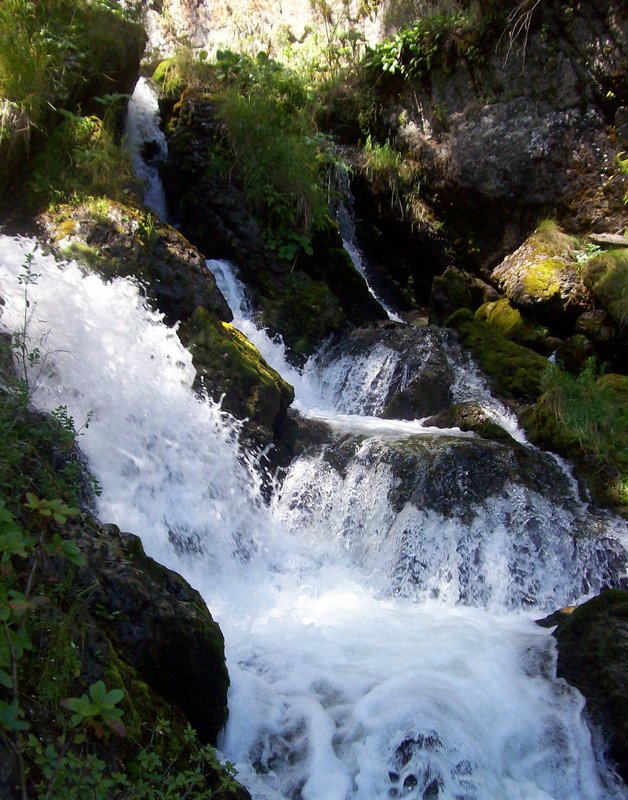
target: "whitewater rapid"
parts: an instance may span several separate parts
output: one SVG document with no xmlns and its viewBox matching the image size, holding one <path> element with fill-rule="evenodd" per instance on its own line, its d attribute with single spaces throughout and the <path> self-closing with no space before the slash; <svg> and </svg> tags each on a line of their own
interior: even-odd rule
<svg viewBox="0 0 628 800">
<path fill-rule="evenodd" d="M 625 794 L 594 753 L 580 695 L 555 677 L 554 640 L 533 622 L 534 617 L 574 599 L 572 569 L 587 572 L 571 542 L 568 561 L 548 558 L 547 575 L 528 608 L 518 601 L 503 552 L 509 533 L 500 496 L 491 516 L 465 529 L 417 509 L 413 522 L 427 552 L 425 586 L 411 595 L 397 592 L 381 562 L 386 547 L 368 538 L 405 523 L 377 490 L 392 478 L 384 467 L 350 464 L 342 482 L 315 466 L 317 455 L 295 462 L 270 507 L 262 502 L 257 471 L 243 461 L 237 445 L 238 425 L 213 402 L 192 393 L 193 369 L 190 356 L 159 314 L 149 309 L 134 283 L 118 279 L 108 283 L 36 251 L 33 262 L 38 284 L 30 287 L 29 341 L 48 353 L 41 372 L 33 377 L 33 403 L 46 412 L 64 404 L 79 426 L 90 412 L 93 419 L 78 441 L 103 489 L 96 506 L 99 518 L 140 535 L 150 556 L 184 575 L 201 592 L 224 633 L 231 684 L 229 722 L 219 744 L 256 800 L 378 800 L 393 797 L 450 800 L 609 800 Z M 496 591 L 462 598 L 455 588 L 454 560 L 443 574 L 438 571 L 444 534 L 460 563 L 455 536 L 482 536 L 500 528 L 492 547 L 469 550 L 468 558 L 484 560 Z M 10 331 L 20 328 L 24 298 L 17 279 L 32 241 L 0 236 L 0 293 L 5 300 L 0 325 Z M 568 538 L 549 509 L 546 527 Z M 534 560 L 534 551 L 518 567 L 525 570 Z M 530 513 L 528 502 L 517 513 Z"/>
</svg>

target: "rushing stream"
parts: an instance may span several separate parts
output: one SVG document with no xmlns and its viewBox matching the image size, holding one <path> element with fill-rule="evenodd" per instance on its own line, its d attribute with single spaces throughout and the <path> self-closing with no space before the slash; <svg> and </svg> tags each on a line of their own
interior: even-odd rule
<svg viewBox="0 0 628 800">
<path fill-rule="evenodd" d="M 220 745 L 256 798 L 303 798 L 307 800 L 377 800 L 389 797 L 526 800 L 615 798 L 623 795 L 594 757 L 579 695 L 554 677 L 553 641 L 532 619 L 577 597 L 585 586 L 595 591 L 609 575 L 618 546 L 610 539 L 576 539 L 569 531 L 576 514 L 518 484 L 482 503 L 470 520 L 389 500 L 395 470 L 380 457 L 391 437 L 373 431 L 357 440 L 340 476 L 320 454 L 297 460 L 269 508 L 261 501 L 256 473 L 239 459 L 236 425 L 213 403 L 193 395 L 191 357 L 128 281 L 105 283 L 70 264 L 58 266 L 51 257 L 37 254 L 32 266 L 40 276 L 30 291 L 29 337 L 49 354 L 34 384 L 34 403 L 47 411 L 63 403 L 79 424 L 92 411 L 92 423 L 79 442 L 104 490 L 98 502 L 98 516 L 141 535 L 149 554 L 181 573 L 202 592 L 224 632 L 231 680 L 230 719 Z M 1 322 L 9 330 L 20 326 L 24 297 L 16 279 L 32 242 L 0 237 L 0 281 L 6 302 Z M 417 556 L 423 565 L 417 570 L 400 575 L 404 563 L 416 565 Z M 413 560 L 400 558 L 400 544 L 413 550 Z M 439 441 L 475 441 L 451 435 Z"/>
<path fill-rule="evenodd" d="M 517 448 L 451 430 L 425 427 L 421 421 L 379 420 L 381 397 L 406 385 L 394 331 L 364 357 L 350 358 L 346 352 L 327 347 L 300 373 L 286 363 L 283 346 L 255 327 L 243 288 L 228 263 L 208 261 L 242 329 L 295 387 L 300 414 L 329 423 L 329 437 L 292 463 L 268 504 L 263 503 L 256 466 L 242 459 L 238 446 L 239 425 L 214 402 L 194 395 L 192 358 L 130 280 L 103 281 L 37 251 L 32 266 L 39 278 L 29 289 L 28 341 L 47 355 L 31 376 L 34 404 L 47 412 L 64 404 L 78 425 L 93 415 L 79 443 L 104 491 L 97 501 L 97 516 L 141 536 L 148 554 L 184 575 L 203 595 L 223 631 L 231 683 L 229 721 L 220 744 L 256 800 L 436 800 L 617 800 L 626 794 L 595 753 L 583 717 L 583 698 L 555 676 L 554 641 L 533 619 L 617 581 L 625 565 L 622 522 L 592 516 L 577 497 L 571 480 L 554 460 L 528 446 L 515 421 L 489 393 L 477 372 L 446 334 L 428 332 L 424 348 L 443 347 L 456 376 L 452 396 L 476 401 L 518 440 Z M 33 242 L 0 236 L 1 327 L 16 331 L 23 322 L 24 293 L 17 280 Z M 522 451 L 528 474 L 517 474 Z"/>
</svg>

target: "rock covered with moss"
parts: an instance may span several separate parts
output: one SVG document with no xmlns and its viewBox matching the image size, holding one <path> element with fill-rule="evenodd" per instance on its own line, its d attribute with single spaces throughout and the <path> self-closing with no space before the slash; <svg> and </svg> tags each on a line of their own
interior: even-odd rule
<svg viewBox="0 0 628 800">
<path fill-rule="evenodd" d="M 443 325 L 450 316 L 459 309 L 475 310 L 484 303 L 496 301 L 499 295 L 491 285 L 483 281 L 476 276 L 450 265 L 444 272 L 433 279 L 430 292 L 429 319 L 430 324 Z"/>
<path fill-rule="evenodd" d="M 99 626 L 109 638 L 120 658 L 135 669 L 152 690 L 183 713 L 204 741 L 214 742 L 227 720 L 227 692 L 229 681 L 225 664 L 223 637 L 199 593 L 191 588 L 182 577 L 146 556 L 139 538 L 130 534 L 123 534 L 114 526 L 99 526 L 89 522 L 72 526 L 69 531 L 85 557 L 86 565 L 78 570 L 77 591 L 87 590 L 85 598 L 86 608 L 99 619 Z"/>
<path fill-rule="evenodd" d="M 557 640 L 558 656 L 557 673 L 571 684 L 580 690 L 586 699 L 587 709 L 594 723 L 601 728 L 603 738 L 607 745 L 606 751 L 624 780 L 628 780 L 628 591 L 608 590 L 576 608 L 561 621 L 553 634 Z"/>
<path fill-rule="evenodd" d="M 294 390 L 275 370 L 268 365 L 254 345 L 236 328 L 213 315 L 203 308 L 198 308 L 191 317 L 179 330 L 180 339 L 190 351 L 197 374 L 196 382 L 198 387 L 204 389 L 217 401 L 222 400 L 222 408 L 240 419 L 245 419 L 244 431 L 250 443 L 262 448 L 273 441 L 276 427 L 280 424 L 294 398 Z"/>
<path fill-rule="evenodd" d="M 232 315 L 201 253 L 173 228 L 161 222 L 151 213 L 104 198 L 73 205 L 62 205 L 43 215 L 42 221 L 52 247 L 61 257 L 74 259 L 108 279 L 116 277 L 133 277 L 138 280 L 157 309 L 161 311 L 169 324 L 188 319 L 200 305 L 225 320 L 232 320 Z"/>
<path fill-rule="evenodd" d="M 577 264 L 571 257 L 570 251 L 574 249 L 574 241 L 564 234 L 554 225 L 546 224 L 532 235 L 513 253 L 505 258 L 500 265 L 493 270 L 491 277 L 514 306 L 527 312 L 536 319 L 549 323 L 554 329 L 563 327 L 572 319 L 590 307 L 590 299 Z"/>
<path fill-rule="evenodd" d="M 500 396 L 513 397 L 523 402 L 533 402 L 541 393 L 542 380 L 548 365 L 547 359 L 502 335 L 499 330 L 483 321 L 474 318 L 470 311 L 463 309 L 448 319 L 448 324 L 457 329 L 461 341 L 471 352 Z"/>
</svg>

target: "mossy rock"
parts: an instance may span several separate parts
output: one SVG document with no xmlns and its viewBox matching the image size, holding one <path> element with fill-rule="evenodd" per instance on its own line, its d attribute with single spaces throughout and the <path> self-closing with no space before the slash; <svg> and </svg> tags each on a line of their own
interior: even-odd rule
<svg viewBox="0 0 628 800">
<path fill-rule="evenodd" d="M 217 401 L 223 396 L 222 407 L 238 418 L 249 420 L 246 429 L 254 442 L 262 446 L 273 440 L 275 426 L 279 423 L 294 398 L 294 390 L 263 358 L 255 346 L 238 330 L 228 323 L 223 322 L 203 308 L 197 308 L 190 320 L 179 328 L 179 336 L 191 353 L 197 373 L 197 384 L 208 392 Z"/>
<path fill-rule="evenodd" d="M 435 277 L 432 282 L 428 323 L 442 325 L 449 316 L 459 309 L 476 310 L 482 303 L 495 299 L 497 294 L 493 289 L 478 278 L 455 267 L 450 266 L 440 275 Z"/>
<path fill-rule="evenodd" d="M 41 221 L 47 232 L 51 247 L 60 256 L 73 259 L 108 279 L 116 277 L 133 277 L 143 286 L 153 305 L 163 312 L 167 322 L 171 324 L 189 318 L 198 306 L 203 306 L 224 320 L 232 320 L 232 315 L 211 273 L 206 267 L 203 255 L 172 227 L 159 221 L 151 212 L 101 197 L 77 204 L 63 204 L 41 216 Z"/>
<path fill-rule="evenodd" d="M 212 618 L 201 596 L 180 576 L 146 556 L 138 538 L 121 532 L 114 526 L 74 525 L 69 530 L 86 559 L 86 565 L 78 570 L 77 583 L 90 590 L 85 599 L 87 608 L 100 615 L 99 625 L 111 639 L 121 657 L 136 669 L 146 683 L 165 700 L 179 708 L 204 740 L 214 743 L 227 718 L 227 691 L 229 683 L 224 657 L 224 643 L 221 631 Z"/>
<path fill-rule="evenodd" d="M 575 259 L 577 241 L 563 232 L 559 227 L 551 223 L 544 223 L 513 253 L 505 258 L 493 271 L 491 277 L 514 306 L 523 310 L 558 334 L 568 330 L 577 315 L 590 307 L 590 296 L 582 280 L 581 271 Z"/>
<path fill-rule="evenodd" d="M 548 349 L 544 345 L 546 331 L 529 319 L 519 310 L 513 307 L 506 297 L 492 302 L 484 303 L 475 313 L 475 319 L 484 322 L 505 337 L 519 344 L 544 351 L 549 356 Z"/>
<path fill-rule="evenodd" d="M 511 341 L 486 323 L 478 320 L 473 320 L 470 313 L 462 310 L 448 320 L 448 324 L 453 326 L 457 325 L 459 336 L 463 344 L 470 349 L 482 369 L 490 378 L 500 393 L 512 395 L 518 399 L 525 401 L 534 401 L 541 393 L 541 382 L 547 368 L 547 360 L 529 349 Z"/>
<path fill-rule="evenodd" d="M 588 262 L 584 276 L 584 283 L 591 292 L 597 305 L 601 307 L 607 311 L 615 326 L 626 335 L 628 308 L 628 248 L 623 248 L 605 252 Z"/>
<path fill-rule="evenodd" d="M 601 727 L 608 742 L 608 755 L 615 764 L 619 773 L 624 780 L 628 780 L 628 591 L 606 590 L 598 596 L 578 607 L 561 622 L 554 633 L 558 649 L 557 673 L 580 691 L 585 697 L 588 711 L 595 722 Z"/>
</svg>

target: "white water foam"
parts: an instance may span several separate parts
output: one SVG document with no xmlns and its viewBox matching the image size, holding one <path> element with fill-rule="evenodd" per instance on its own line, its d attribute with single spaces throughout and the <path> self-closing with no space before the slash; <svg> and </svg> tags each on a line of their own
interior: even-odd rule
<svg viewBox="0 0 628 800">
<path fill-rule="evenodd" d="M 329 516 L 321 526 L 300 526 L 260 501 L 254 473 L 242 463 L 235 439 L 238 428 L 211 402 L 197 398 L 190 390 L 193 375 L 189 355 L 127 280 L 104 283 L 94 276 L 83 278 L 74 264 L 59 269 L 52 259 L 38 253 L 33 266 L 41 276 L 31 292 L 30 340 L 35 344 L 47 334 L 48 358 L 33 397 L 38 408 L 49 410 L 63 403 L 78 422 L 93 410 L 92 424 L 79 441 L 104 489 L 98 505 L 100 517 L 140 534 L 150 554 L 185 575 L 201 591 L 225 633 L 231 679 L 230 720 L 221 743 L 224 751 L 237 765 L 256 800 L 382 800 L 393 797 L 481 800 L 616 800 L 625 794 L 596 761 L 582 716 L 582 698 L 554 676 L 554 641 L 523 610 L 513 613 L 433 601 L 415 602 L 373 589 L 359 549 L 346 545 L 373 516 L 385 512 L 383 500 L 362 495 L 351 505 L 358 521 L 332 536 Z M 0 292 L 7 301 L 0 322 L 9 331 L 19 327 L 23 310 L 16 276 L 32 243 L 0 236 Z M 307 490 L 322 491 L 319 472 Z"/>
<path fill-rule="evenodd" d="M 168 221 L 167 203 L 164 189 L 159 176 L 159 164 L 167 159 L 167 142 L 159 124 L 159 112 L 156 92 L 146 79 L 139 78 L 129 102 L 124 131 L 125 145 L 130 153 L 135 174 L 144 185 L 144 204 L 157 214 L 161 220 Z M 154 151 L 146 159 L 145 146 L 152 147 Z"/>
</svg>

